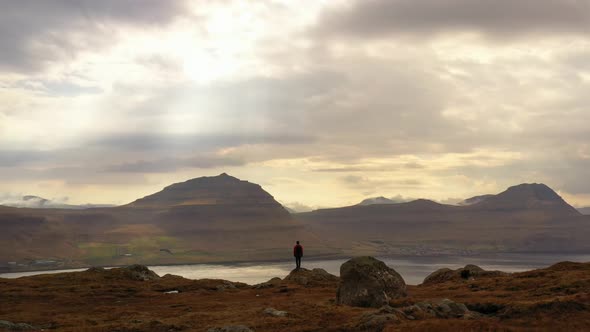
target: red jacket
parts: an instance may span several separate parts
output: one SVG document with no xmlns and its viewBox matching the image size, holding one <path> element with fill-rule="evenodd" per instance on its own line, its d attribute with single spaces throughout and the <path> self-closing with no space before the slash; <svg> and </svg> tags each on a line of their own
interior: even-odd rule
<svg viewBox="0 0 590 332">
<path fill-rule="evenodd" d="M 299 244 L 298 244 L 294 246 L 293 251 L 294 256 L 299 257 L 303 256 L 303 247 Z"/>
</svg>

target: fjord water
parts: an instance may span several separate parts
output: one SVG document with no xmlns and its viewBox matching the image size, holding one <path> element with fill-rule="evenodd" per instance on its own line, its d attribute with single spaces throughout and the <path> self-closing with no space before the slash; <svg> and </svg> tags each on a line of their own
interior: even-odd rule
<svg viewBox="0 0 590 332">
<path fill-rule="evenodd" d="M 407 284 L 414 285 L 420 284 L 427 275 L 440 268 L 448 268 L 455 269 L 470 264 L 475 264 L 487 270 L 498 270 L 506 272 L 517 272 L 546 267 L 555 263 L 563 261 L 590 262 L 590 254 L 580 255 L 522 254 L 505 254 L 494 257 L 466 257 L 458 256 L 433 257 L 379 258 L 402 275 Z M 250 284 L 254 284 L 266 281 L 274 277 L 284 278 L 294 267 L 294 262 L 287 262 L 248 263 L 226 264 L 202 264 L 159 266 L 150 266 L 149 268 L 161 276 L 168 274 L 178 275 L 190 279 L 222 279 Z M 331 260 L 317 260 L 303 261 L 302 267 L 310 269 L 315 268 L 322 268 L 331 274 L 338 275 L 340 266 L 347 259 L 333 259 Z M 40 274 L 81 271 L 86 269 L 73 269 L 69 270 L 38 271 L 0 274 L 0 278 L 15 278 Z"/>
</svg>

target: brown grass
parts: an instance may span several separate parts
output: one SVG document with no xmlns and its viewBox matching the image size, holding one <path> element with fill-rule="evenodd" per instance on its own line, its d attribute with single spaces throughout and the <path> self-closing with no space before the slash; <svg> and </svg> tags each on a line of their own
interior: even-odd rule
<svg viewBox="0 0 590 332">
<path fill-rule="evenodd" d="M 308 287 L 285 282 L 272 288 L 258 289 L 239 283 L 236 289 L 219 290 L 220 280 L 189 280 L 178 277 L 165 277 L 155 281 L 132 281 L 115 272 L 81 272 L 38 276 L 9 280 L 0 278 L 0 319 L 15 322 L 26 322 L 40 327 L 63 331 L 205 331 L 209 328 L 230 325 L 246 325 L 257 331 L 353 331 L 361 315 L 376 310 L 335 305 L 336 282 Z M 590 263 L 560 263 L 549 268 L 498 277 L 491 277 L 425 286 L 408 286 L 409 297 L 390 303 L 398 307 L 424 300 L 447 298 L 464 303 L 471 309 L 486 314 L 479 318 L 470 320 L 460 319 L 442 319 L 406 320 L 388 325 L 384 331 L 576 331 L 590 330 Z M 267 306 L 289 312 L 287 317 L 272 317 L 262 313 Z M 163 294 L 168 290 L 180 290 L 180 294 Z"/>
</svg>

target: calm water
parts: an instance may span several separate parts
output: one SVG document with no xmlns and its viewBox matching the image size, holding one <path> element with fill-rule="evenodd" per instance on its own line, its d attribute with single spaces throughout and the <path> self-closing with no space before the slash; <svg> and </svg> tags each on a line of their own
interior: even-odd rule
<svg viewBox="0 0 590 332">
<path fill-rule="evenodd" d="M 406 283 L 413 285 L 421 283 L 427 275 L 440 268 L 446 267 L 454 269 L 469 264 L 475 264 L 487 270 L 499 270 L 507 272 L 516 272 L 545 267 L 555 263 L 566 260 L 580 262 L 590 262 L 590 255 L 541 255 L 519 254 L 509 254 L 496 257 L 435 257 L 390 258 L 380 257 L 384 262 L 402 275 Z M 294 268 L 294 262 L 276 262 L 272 263 L 246 263 L 227 265 L 196 264 L 192 265 L 162 266 L 150 266 L 151 269 L 161 276 L 171 274 L 182 276 L 191 279 L 198 279 L 209 278 L 243 282 L 249 284 L 254 284 L 266 281 L 274 277 L 284 277 Z M 302 266 L 309 269 L 314 268 L 322 268 L 335 275 L 339 275 L 339 267 L 346 259 L 332 260 L 303 261 Z M 63 272 L 82 271 L 86 269 L 44 271 L 0 274 L 0 278 L 15 278 L 32 275 Z"/>
</svg>

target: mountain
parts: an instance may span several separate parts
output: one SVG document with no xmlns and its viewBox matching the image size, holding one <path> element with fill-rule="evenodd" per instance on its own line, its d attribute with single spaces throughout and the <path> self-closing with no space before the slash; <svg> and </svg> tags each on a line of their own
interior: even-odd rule
<svg viewBox="0 0 590 332">
<path fill-rule="evenodd" d="M 138 263 L 147 265 L 237 261 L 282 260 L 289 259 L 292 244 L 299 239 L 306 249 L 306 257 L 338 257 L 354 255 L 455 255 L 527 252 L 546 253 L 590 253 L 590 217 L 582 215 L 544 184 L 524 184 L 508 188 L 503 192 L 466 206 L 448 205 L 424 199 L 395 204 L 358 205 L 291 214 L 259 185 L 224 174 L 198 178 L 170 185 L 157 192 L 122 206 L 90 209 L 65 209 L 0 207 L 0 266 L 25 270 L 95 265 L 112 266 Z"/>
<path fill-rule="evenodd" d="M 582 208 L 578 208 L 577 210 L 579 210 L 577 211 L 584 215 L 590 215 L 590 207 L 586 207 Z"/>
<path fill-rule="evenodd" d="M 196 178 L 180 183 L 173 184 L 156 193 L 137 200 L 129 204 L 128 207 L 149 207 L 154 208 L 184 206 L 204 206 L 237 205 L 249 205 L 266 206 L 279 209 L 284 209 L 271 195 L 262 189 L 259 185 L 240 180 L 225 173 L 223 173 L 218 176 Z"/>
<path fill-rule="evenodd" d="M 391 198 L 387 198 L 382 196 L 377 197 L 373 197 L 365 199 L 356 205 L 362 205 L 362 206 L 378 204 L 396 204 L 411 201 L 411 199 L 407 199 L 403 197 L 400 195 Z"/>
<path fill-rule="evenodd" d="M 390 255 L 459 255 L 475 253 L 520 252 L 590 252 L 590 244 L 587 240 L 590 235 L 590 218 L 581 215 L 550 188 L 543 184 L 521 184 L 510 188 L 496 195 L 488 195 L 483 199 L 475 199 L 476 203 L 462 206 L 441 204 L 427 200 L 418 200 L 397 204 L 380 204 L 364 206 L 359 205 L 339 208 L 318 210 L 306 213 L 295 214 L 296 218 L 303 223 L 313 232 L 326 241 L 328 246 L 340 248 L 347 254 Z"/>
<path fill-rule="evenodd" d="M 77 205 L 67 204 L 63 202 L 56 201 L 33 195 L 24 195 L 26 196 L 10 197 L 6 197 L 0 198 L 0 205 L 5 206 L 23 208 L 50 209 L 82 209 L 93 208 L 108 207 L 112 207 L 115 205 L 107 204 L 89 204 Z"/>
<path fill-rule="evenodd" d="M 470 206 L 475 206 L 479 209 L 508 210 L 536 209 L 560 215 L 579 215 L 580 213 L 573 207 L 566 202 L 553 190 L 544 184 L 532 183 L 534 184 L 522 184 L 510 187 L 503 192 L 496 195 L 488 195 L 488 197 Z"/>
<path fill-rule="evenodd" d="M 317 238 L 296 221 L 291 216 L 274 198 L 259 185 L 238 179 L 224 173 L 218 176 L 197 178 L 168 186 L 161 191 L 136 200 L 126 205 L 108 208 L 79 210 L 53 209 L 0 208 L 0 262 L 25 262 L 23 268 L 38 269 L 37 261 L 49 261 L 68 266 L 146 264 L 161 264 L 234 261 L 274 260 L 289 256 L 291 245 L 297 240 L 303 240 L 308 257 L 327 253 Z"/>
<path fill-rule="evenodd" d="M 481 195 L 472 197 L 464 200 L 456 204 L 462 206 L 466 206 L 476 204 L 481 202 L 495 195 L 487 194 L 485 195 Z"/>
<path fill-rule="evenodd" d="M 399 203 L 395 201 L 384 197 L 382 196 L 378 196 L 380 197 L 374 197 L 365 199 L 356 205 L 367 206 L 365 205 L 384 204 L 392 204 Z"/>
</svg>

